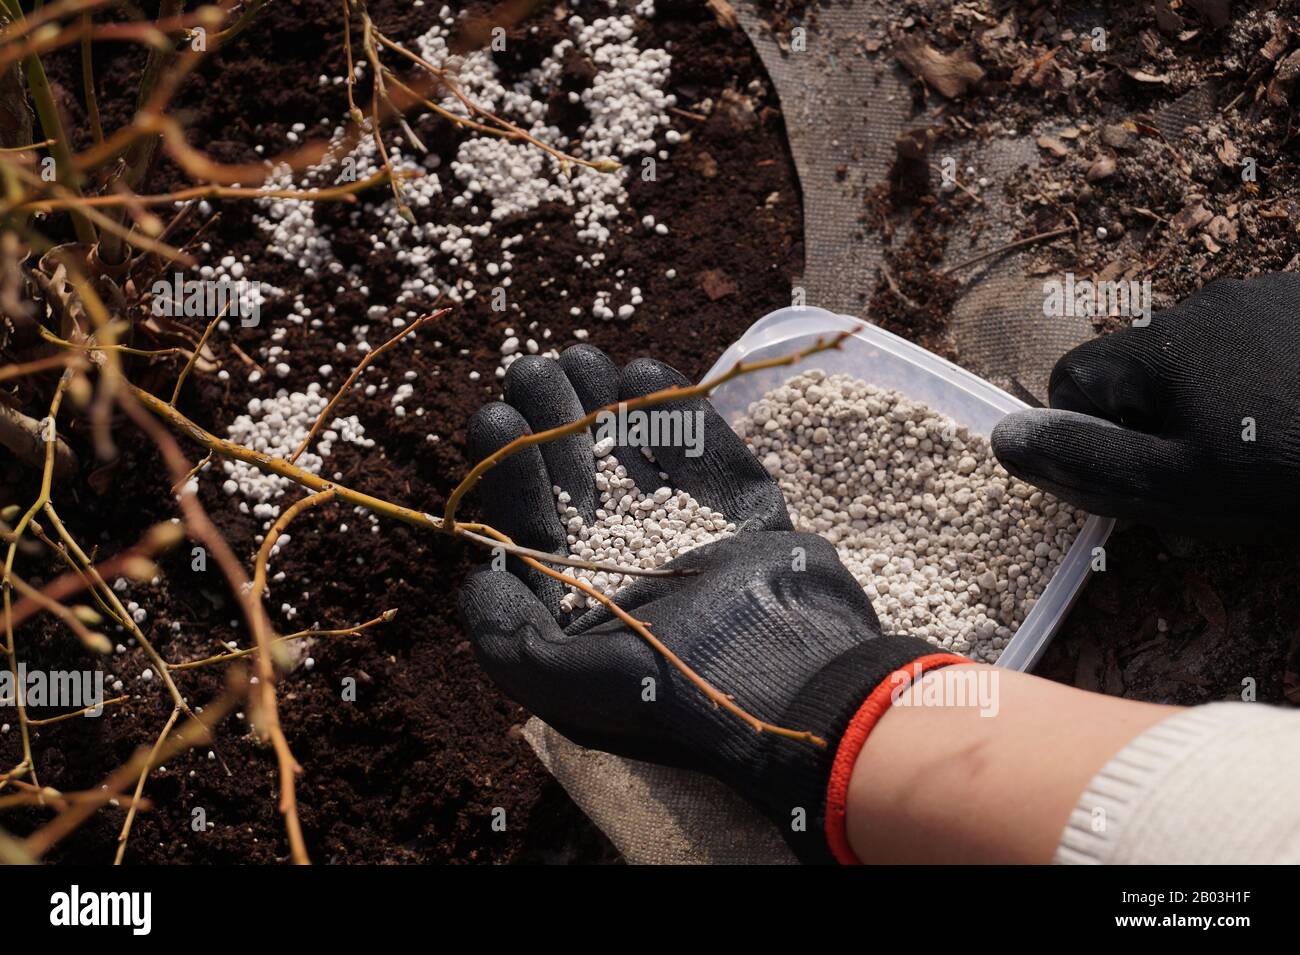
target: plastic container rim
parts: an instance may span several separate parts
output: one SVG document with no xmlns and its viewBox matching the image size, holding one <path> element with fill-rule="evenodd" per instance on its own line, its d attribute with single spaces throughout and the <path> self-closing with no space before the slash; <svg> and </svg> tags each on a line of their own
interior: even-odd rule
<svg viewBox="0 0 1300 955">
<path fill-rule="evenodd" d="M 792 350 L 811 344 L 814 339 L 853 329 L 853 337 L 935 376 L 966 393 L 971 398 L 1006 413 L 1030 407 L 1026 403 L 975 374 L 907 340 L 864 321 L 810 306 L 793 306 L 774 311 L 759 319 L 723 353 L 702 380 L 718 376 L 757 350 L 789 342 Z M 1089 578 L 1094 549 L 1103 546 L 1115 524 L 1113 519 L 1089 516 L 1035 605 L 1001 653 L 996 665 L 1020 671 L 1030 671 L 1045 651 Z M 803 361 L 815 366 L 817 355 Z M 726 383 L 718 389 L 719 394 L 727 388 Z"/>
</svg>

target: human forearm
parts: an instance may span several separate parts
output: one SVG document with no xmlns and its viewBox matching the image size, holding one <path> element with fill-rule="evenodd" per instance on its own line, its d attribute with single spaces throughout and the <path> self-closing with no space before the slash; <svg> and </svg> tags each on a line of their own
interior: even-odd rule
<svg viewBox="0 0 1300 955">
<path fill-rule="evenodd" d="M 847 823 L 849 843 L 860 861 L 871 863 L 1048 863 L 1079 794 L 1110 757 L 1141 732 L 1180 709 L 1101 696 L 1021 673 L 974 664 L 928 673 L 878 720 L 856 762 L 849 786 Z M 926 699 L 942 696 L 937 681 L 963 679 L 992 689 L 993 697 L 967 706 L 926 704 Z"/>
</svg>

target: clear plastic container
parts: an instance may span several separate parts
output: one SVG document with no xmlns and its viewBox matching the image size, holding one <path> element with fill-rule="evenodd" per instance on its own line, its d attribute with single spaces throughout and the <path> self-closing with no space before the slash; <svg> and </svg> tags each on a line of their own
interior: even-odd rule
<svg viewBox="0 0 1300 955">
<path fill-rule="evenodd" d="M 1005 414 L 1028 407 L 1025 403 L 970 372 L 876 326 L 813 307 L 792 307 L 778 310 L 759 320 L 721 356 L 705 378 L 716 376 L 741 361 L 752 361 L 791 354 L 845 330 L 860 328 L 836 350 L 820 352 L 793 366 L 779 367 L 745 375 L 721 386 L 713 395 L 713 404 L 728 421 L 736 421 L 752 403 L 802 369 L 820 368 L 828 373 L 847 373 L 875 385 L 894 389 L 943 413 L 974 432 L 988 435 Z M 1088 579 L 1093 549 L 1104 544 L 1113 528 L 1114 520 L 1090 516 L 1035 605 L 1001 655 L 997 665 L 1021 671 L 1029 671 L 1039 659 Z"/>
</svg>

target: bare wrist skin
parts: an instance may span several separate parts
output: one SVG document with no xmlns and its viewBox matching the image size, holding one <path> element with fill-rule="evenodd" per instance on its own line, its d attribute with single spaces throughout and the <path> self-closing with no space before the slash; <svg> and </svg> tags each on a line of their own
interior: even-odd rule
<svg viewBox="0 0 1300 955">
<path fill-rule="evenodd" d="M 850 846 L 863 863 L 1048 863 L 1080 793 L 1111 757 L 1138 734 L 1182 708 L 1101 696 L 1022 673 L 979 664 L 952 666 L 927 674 L 899 695 L 874 728 L 855 764 L 849 787 L 847 827 Z"/>
</svg>

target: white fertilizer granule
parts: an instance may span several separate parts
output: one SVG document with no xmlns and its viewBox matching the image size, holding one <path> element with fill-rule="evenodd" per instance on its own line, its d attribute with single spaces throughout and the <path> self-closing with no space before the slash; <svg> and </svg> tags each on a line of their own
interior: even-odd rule
<svg viewBox="0 0 1300 955">
<path fill-rule="evenodd" d="M 908 633 L 981 661 L 994 662 L 1042 593 L 1087 516 L 1010 476 L 996 461 L 987 438 L 971 432 L 923 404 L 846 375 L 828 376 L 815 370 L 794 377 L 753 404 L 735 428 L 784 491 L 795 529 L 818 533 L 831 541 L 872 602 L 886 632 Z"/>
<path fill-rule="evenodd" d="M 561 522 L 565 525 L 570 554 L 584 560 L 652 570 L 698 546 L 734 533 L 737 528 L 721 514 L 698 502 L 686 492 L 661 487 L 648 494 L 642 492 L 602 441 L 594 447 L 596 469 L 595 482 L 600 498 L 595 524 L 589 526 L 570 503 L 570 495 L 558 487 L 553 487 Z M 620 574 L 566 567 L 561 572 L 584 581 L 609 597 L 632 579 Z M 562 600 L 563 610 L 600 606 L 596 599 L 571 590 Z"/>
<path fill-rule="evenodd" d="M 246 413 L 236 417 L 227 430 L 229 440 L 275 457 L 288 458 L 308 434 L 312 425 L 327 406 L 329 398 L 315 381 L 302 393 L 280 389 L 271 397 L 249 399 Z M 247 501 L 253 502 L 252 514 L 266 521 L 265 528 L 280 514 L 280 506 L 275 503 L 294 483 L 287 478 L 265 473 L 251 465 L 240 461 L 225 461 L 222 466 L 227 476 L 222 488 L 228 496 L 242 495 L 241 510 L 247 511 Z M 301 468 L 318 475 L 336 443 L 346 443 L 373 449 L 375 440 L 365 437 L 365 429 L 355 415 L 335 418 L 320 434 L 312 449 L 303 453 L 296 463 Z"/>
<path fill-rule="evenodd" d="M 1087 516 L 1008 475 L 995 460 L 986 437 L 971 433 L 928 406 L 846 375 L 828 376 L 816 369 L 792 378 L 752 405 L 735 428 L 783 490 L 794 527 L 829 539 L 876 609 L 885 632 L 907 633 L 980 661 L 995 662 L 1048 583 Z M 553 488 L 571 554 L 585 559 L 647 569 L 660 566 L 690 549 L 737 532 L 728 517 L 667 486 L 644 494 L 604 446 L 595 447 L 596 483 L 601 499 L 595 525 L 588 526 L 560 488 Z M 632 579 L 615 573 L 568 568 L 563 571 L 611 596 Z M 572 592 L 563 599 L 566 611 L 598 602 Z"/>
</svg>

